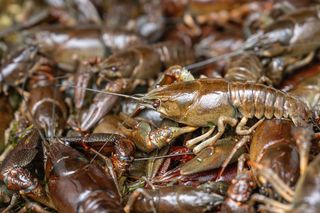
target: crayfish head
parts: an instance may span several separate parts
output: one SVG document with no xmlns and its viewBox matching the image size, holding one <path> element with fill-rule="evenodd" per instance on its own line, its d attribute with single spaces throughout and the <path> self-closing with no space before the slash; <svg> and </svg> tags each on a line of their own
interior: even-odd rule
<svg viewBox="0 0 320 213">
<path fill-rule="evenodd" d="M 162 101 L 156 100 L 156 104 L 158 102 L 160 103 L 158 108 L 157 109 L 158 113 L 159 112 L 166 117 L 170 118 L 174 120 L 179 120 L 179 119 L 181 116 L 183 111 L 184 111 L 183 107 L 176 102 L 175 101 L 165 100 Z"/>
<path fill-rule="evenodd" d="M 102 62 L 100 66 L 101 70 L 99 73 L 100 77 L 107 79 L 114 78 L 129 78 L 133 75 L 134 70 L 139 63 L 139 60 L 135 52 L 129 50 L 127 51 L 120 52 L 109 57 L 107 59 Z"/>
<path fill-rule="evenodd" d="M 181 115 L 181 106 L 180 106 L 175 102 L 168 99 L 160 98 L 151 99 L 147 98 L 149 99 L 143 99 L 143 103 L 141 103 L 141 105 L 146 107 L 147 108 L 152 109 L 158 112 L 163 116 L 169 118 L 173 120 L 179 119 L 179 118 Z"/>
<path fill-rule="evenodd" d="M 193 100 L 197 94 L 192 91 L 188 91 L 184 88 L 180 88 L 178 84 L 173 84 L 175 85 L 170 85 L 161 87 L 153 90 L 148 93 L 143 99 L 150 103 L 150 108 L 153 108 L 164 116 L 178 122 L 182 120 L 185 114 L 188 110 L 190 106 L 194 103 Z"/>
<path fill-rule="evenodd" d="M 161 113 L 161 115 L 169 118 L 173 120 L 178 119 L 181 115 L 182 110 L 180 105 L 176 102 L 168 100 L 162 99 L 155 99 L 153 100 L 148 100 L 144 103 L 142 105 L 155 110 L 160 113 Z"/>
</svg>

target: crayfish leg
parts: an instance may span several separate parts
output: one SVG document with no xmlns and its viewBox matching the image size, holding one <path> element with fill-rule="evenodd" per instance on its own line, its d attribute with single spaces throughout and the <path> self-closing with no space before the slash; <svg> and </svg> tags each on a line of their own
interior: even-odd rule
<svg viewBox="0 0 320 213">
<path fill-rule="evenodd" d="M 221 171 L 220 171 L 217 179 L 219 179 L 222 175 L 225 169 L 230 162 L 232 158 L 239 149 L 243 146 L 250 140 L 250 136 L 243 136 L 245 137 L 241 138 L 233 148 L 227 159 L 226 158 L 221 167 Z M 240 155 L 242 156 L 239 159 L 239 161 L 244 158 L 244 155 Z M 243 169 L 244 168 L 238 168 L 238 172 Z M 237 164 L 240 165 L 240 162 Z M 245 159 L 244 160 L 245 162 Z"/>
<path fill-rule="evenodd" d="M 311 143 L 311 138 L 314 133 L 312 129 L 312 127 L 303 128 L 301 127 L 295 127 L 292 131 L 293 136 L 295 139 L 299 149 L 300 159 L 300 174 L 304 174 L 305 171 L 307 167 L 309 158 L 309 154 Z"/>
<path fill-rule="evenodd" d="M 248 118 L 244 117 L 243 117 L 238 124 L 236 128 L 236 133 L 239 135 L 247 135 L 252 133 L 264 120 L 264 118 L 259 120 L 259 121 L 254 124 L 253 126 L 248 129 L 245 128 L 245 126 L 248 120 Z"/>
<path fill-rule="evenodd" d="M 114 170 L 114 167 L 111 160 L 107 157 L 103 155 L 99 152 L 92 148 L 89 148 L 89 150 L 98 156 L 105 162 L 105 166 L 104 168 L 106 173 L 109 174 L 112 178 L 116 187 L 119 197 L 122 198 L 121 191 L 117 177 L 117 176 Z"/>
<path fill-rule="evenodd" d="M 268 205 L 268 210 L 270 210 L 269 207 L 272 209 L 276 209 L 279 211 L 277 212 L 287 212 L 291 210 L 292 210 L 292 206 L 288 204 L 284 204 L 277 201 L 269 198 L 263 195 L 258 194 L 254 194 L 253 196 L 252 194 L 251 201 L 250 201 L 253 205 L 253 203 L 258 202 L 264 203 L 267 207 Z M 278 210 L 283 210 L 281 211 Z"/>
<path fill-rule="evenodd" d="M 315 52 L 310 52 L 312 53 L 307 54 L 305 57 L 300 60 L 296 60 L 296 62 L 289 64 L 287 68 L 286 69 L 286 74 L 288 74 L 292 73 L 292 71 L 308 64 L 312 61 L 315 55 Z"/>
<path fill-rule="evenodd" d="M 16 193 L 14 193 L 11 198 L 9 205 L 3 210 L 3 213 L 10 212 L 11 208 L 12 210 L 13 208 L 18 202 L 19 195 Z"/>
<path fill-rule="evenodd" d="M 264 178 L 269 182 L 270 182 L 272 186 L 283 198 L 289 202 L 292 202 L 294 199 L 294 191 L 282 181 L 280 177 L 271 169 L 264 166 L 260 164 L 253 162 L 250 161 L 249 164 L 254 167 L 257 171 L 259 175 L 260 175 Z"/>
<path fill-rule="evenodd" d="M 131 210 L 135 202 L 138 198 L 141 195 L 145 196 L 150 202 L 152 210 L 153 213 L 155 213 L 157 212 L 155 206 L 155 204 L 152 197 L 146 190 L 142 188 L 138 188 L 131 194 L 125 207 L 124 206 L 124 210 L 126 213 L 130 213 Z"/>
<path fill-rule="evenodd" d="M 217 124 L 218 130 L 217 134 L 210 138 L 202 142 L 193 149 L 193 151 L 196 155 L 198 153 L 203 149 L 211 145 L 214 145 L 218 139 L 222 136 L 225 130 L 225 125 L 228 124 L 233 127 L 234 126 L 238 123 L 238 120 L 235 118 L 223 116 L 220 116 L 218 120 L 218 126 Z"/>
<path fill-rule="evenodd" d="M 186 146 L 189 148 L 203 140 L 209 137 L 213 132 L 215 128 L 215 126 L 214 126 L 211 128 L 205 133 L 195 138 L 191 139 L 186 142 Z"/>
<path fill-rule="evenodd" d="M 18 213 L 22 213 L 32 211 L 32 212 L 41 213 L 50 213 L 50 212 L 46 210 L 41 206 L 38 204 L 34 202 L 28 201 L 28 199 L 25 205 L 22 209 L 20 209 Z"/>
</svg>

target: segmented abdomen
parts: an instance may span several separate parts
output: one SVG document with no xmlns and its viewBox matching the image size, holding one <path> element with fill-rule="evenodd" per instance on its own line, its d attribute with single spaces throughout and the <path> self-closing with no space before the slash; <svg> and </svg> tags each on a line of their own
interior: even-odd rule
<svg viewBox="0 0 320 213">
<path fill-rule="evenodd" d="M 283 92 L 267 86 L 260 84 L 233 82 L 229 84 L 229 92 L 231 104 L 240 112 L 242 116 L 249 118 L 254 118 L 252 117 L 260 118 L 265 117 L 269 119 L 273 117 L 280 118 L 289 118 L 293 121 L 296 126 L 304 126 L 307 122 L 310 114 L 309 110 L 305 104 L 301 101 Z"/>
<path fill-rule="evenodd" d="M 195 59 L 194 51 L 190 48 L 178 42 L 163 42 L 153 45 L 153 46 L 159 55 L 162 63 L 163 63 L 165 67 L 169 67 L 173 65 L 179 64 L 180 65 L 187 65 L 193 63 Z"/>
<path fill-rule="evenodd" d="M 255 54 L 244 54 L 233 60 L 230 64 L 230 66 L 226 71 L 224 78 L 230 81 L 247 82 L 259 82 L 259 81 L 263 76 L 263 72 L 262 65 L 260 61 Z"/>
<path fill-rule="evenodd" d="M 113 52 L 116 51 L 122 50 L 122 49 L 134 46 L 143 44 L 142 40 L 136 34 L 123 31 L 104 30 L 103 33 L 102 40 L 103 38 L 104 43 L 107 47 L 111 48 Z"/>
</svg>

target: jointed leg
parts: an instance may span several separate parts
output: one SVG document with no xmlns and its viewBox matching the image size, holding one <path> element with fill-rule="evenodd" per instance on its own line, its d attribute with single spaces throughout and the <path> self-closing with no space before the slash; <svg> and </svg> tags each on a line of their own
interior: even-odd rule
<svg viewBox="0 0 320 213">
<path fill-rule="evenodd" d="M 130 211 L 135 202 L 141 194 L 147 198 L 150 202 L 153 213 L 157 213 L 154 202 L 152 198 L 145 189 L 141 188 L 140 188 L 136 190 L 130 195 L 130 196 L 126 205 L 124 208 L 124 210 L 126 213 L 130 213 Z"/>
<path fill-rule="evenodd" d="M 22 213 L 29 212 L 31 210 L 32 212 L 43 213 L 51 213 L 43 208 L 43 207 L 36 203 L 34 202 L 28 201 L 24 204 L 26 205 L 21 209 L 20 209 L 18 213 Z"/>
<path fill-rule="evenodd" d="M 212 137 L 202 142 L 193 149 L 193 152 L 196 154 L 200 152 L 201 150 L 210 145 L 214 145 L 217 140 L 222 136 L 225 130 L 225 125 L 228 124 L 231 126 L 235 126 L 237 124 L 238 120 L 234 118 L 230 117 L 220 116 L 222 117 L 219 117 L 217 126 L 218 128 L 218 133 Z"/>
<path fill-rule="evenodd" d="M 155 190 L 156 188 L 155 187 L 151 182 L 146 176 L 142 176 L 141 179 L 145 181 L 151 188 L 151 189 Z"/>
<path fill-rule="evenodd" d="M 232 158 L 238 150 L 250 140 L 250 136 L 245 136 L 241 138 L 233 148 L 227 159 L 226 158 L 221 167 L 221 170 L 218 176 L 219 178 L 222 175 L 225 169 L 230 162 Z"/>
<path fill-rule="evenodd" d="M 105 164 L 108 170 L 107 171 L 108 174 L 110 174 L 114 182 L 117 189 L 118 193 L 121 199 L 122 197 L 121 192 L 117 177 L 116 173 L 115 173 L 113 165 L 111 160 L 107 157 L 103 155 L 99 152 L 92 148 L 89 149 L 89 150 L 97 155 L 102 158 L 105 162 Z"/>
<path fill-rule="evenodd" d="M 278 212 L 287 212 L 291 210 L 292 210 L 292 206 L 288 204 L 283 204 L 277 201 L 264 196 L 259 194 L 255 194 L 251 196 L 251 201 L 250 201 L 252 204 L 256 202 L 260 202 L 265 204 L 267 206 L 271 207 L 272 209 L 276 209 L 281 210 Z"/>
<path fill-rule="evenodd" d="M 276 207 L 268 205 L 258 205 L 258 212 L 265 212 L 280 213 L 285 213 L 283 209 L 280 209 Z"/>
<path fill-rule="evenodd" d="M 292 63 L 290 63 L 286 69 L 286 74 L 289 74 L 294 70 L 310 63 L 313 59 L 315 55 L 315 52 L 312 52 L 310 53 L 305 57 L 300 60 L 296 60 L 296 62 Z"/>
<path fill-rule="evenodd" d="M 10 204 L 4 209 L 6 210 L 3 210 L 3 213 L 5 213 L 10 212 L 10 211 L 17 203 L 19 196 L 17 193 L 14 193 L 11 198 Z"/>
<path fill-rule="evenodd" d="M 274 173 L 272 169 L 268 168 L 265 167 L 260 164 L 255 163 L 250 161 L 249 164 L 255 168 L 261 176 L 271 183 L 271 184 L 276 191 L 285 199 L 289 202 L 292 202 L 294 197 L 294 191 L 285 184 L 279 177 L 276 173 Z"/>
<path fill-rule="evenodd" d="M 261 119 L 251 127 L 249 129 L 245 129 L 245 126 L 248 120 L 248 118 L 244 117 L 243 117 L 238 124 L 236 128 L 236 133 L 240 135 L 247 135 L 252 133 L 255 128 L 257 128 L 264 120 L 265 119 Z"/>
<path fill-rule="evenodd" d="M 191 139 L 186 142 L 186 146 L 189 148 L 203 140 L 209 137 L 213 132 L 215 128 L 215 126 L 214 126 L 211 128 L 205 133 L 195 138 Z"/>
<path fill-rule="evenodd" d="M 239 173 L 243 172 L 246 161 L 247 161 L 251 158 L 250 157 L 248 153 L 245 153 L 241 155 L 238 160 L 237 170 L 237 174 L 241 174 Z"/>
<path fill-rule="evenodd" d="M 295 139 L 299 149 L 300 159 L 300 174 L 303 174 L 307 166 L 309 158 L 310 147 L 311 145 L 311 140 L 314 133 L 312 129 L 312 127 L 308 128 L 304 127 L 295 127 L 292 132 L 293 136 Z"/>
</svg>

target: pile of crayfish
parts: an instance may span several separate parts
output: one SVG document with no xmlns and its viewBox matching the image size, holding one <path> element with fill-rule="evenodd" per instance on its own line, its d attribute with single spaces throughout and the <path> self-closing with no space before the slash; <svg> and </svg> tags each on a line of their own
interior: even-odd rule
<svg viewBox="0 0 320 213">
<path fill-rule="evenodd" d="M 0 0 L 0 212 L 62 212 L 92 213 L 109 212 L 220 212 L 320 212 L 320 3 L 315 0 L 262 1 L 254 0 L 125 0 L 121 1 L 81 0 Z"/>
</svg>

